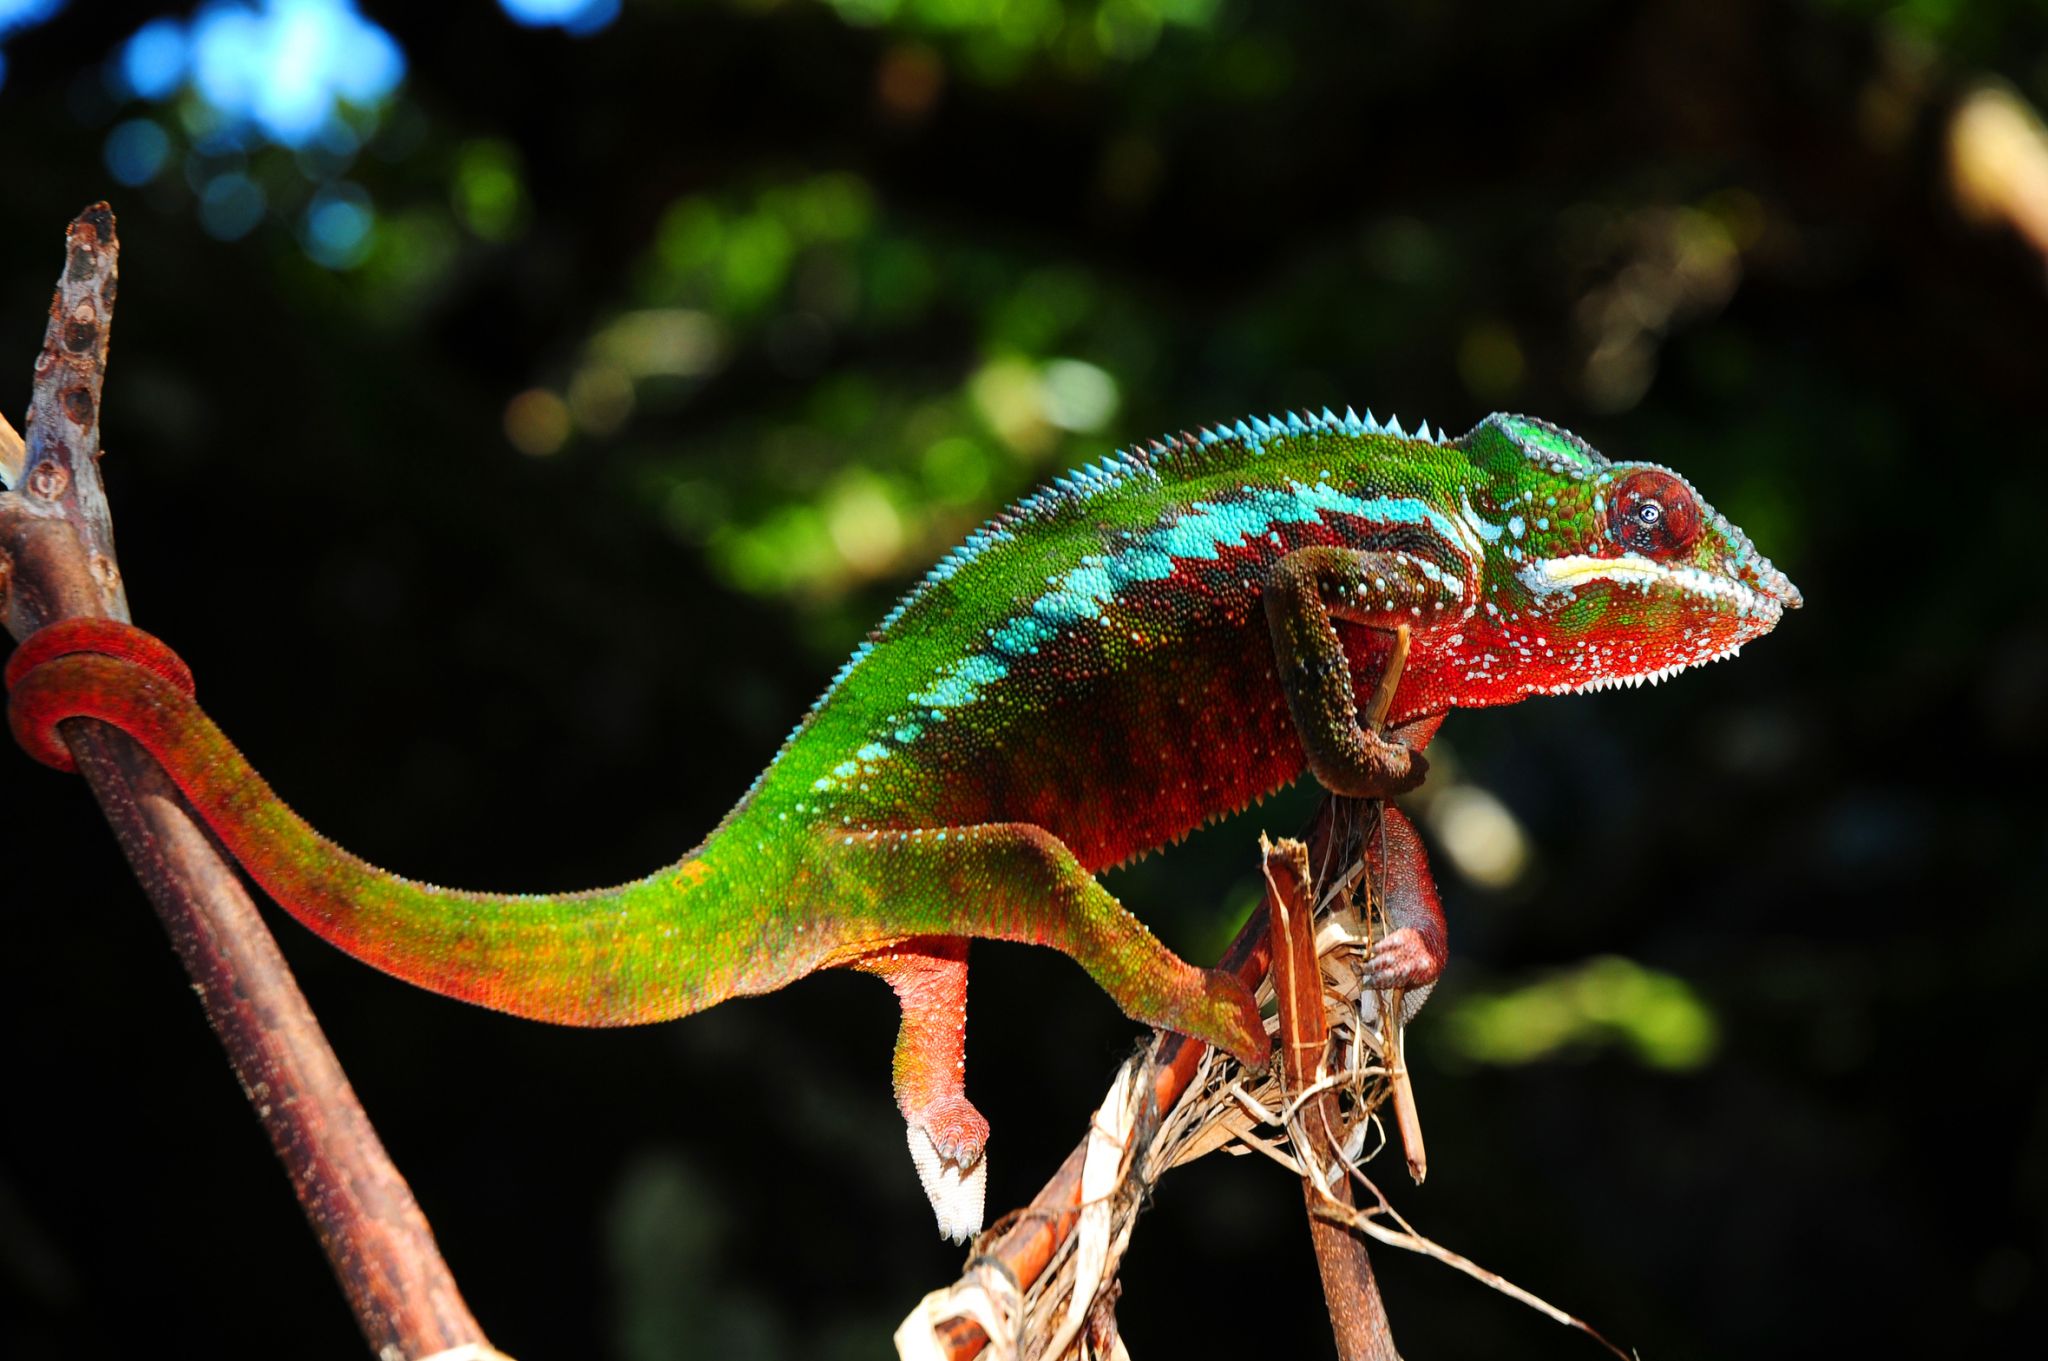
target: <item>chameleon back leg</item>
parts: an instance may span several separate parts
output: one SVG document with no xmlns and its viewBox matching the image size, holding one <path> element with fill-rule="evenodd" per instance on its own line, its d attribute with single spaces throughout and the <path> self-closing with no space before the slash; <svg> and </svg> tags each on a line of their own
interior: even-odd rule
<svg viewBox="0 0 2048 1361">
<path fill-rule="evenodd" d="M 914 936 L 952 934 L 1051 946 L 1075 959 L 1134 1020 L 1191 1035 L 1253 1064 L 1264 1062 L 1271 1045 L 1253 997 L 1243 985 L 1226 973 L 1194 967 L 1176 957 L 1090 875 L 1061 841 L 1043 828 L 1024 823 L 996 823 L 962 827 L 820 834 L 835 914 L 858 922 L 877 944 Z"/>
<path fill-rule="evenodd" d="M 912 1158 L 944 1235 L 964 1243 L 981 1226 L 987 1175 L 985 1152 L 989 1123 L 964 1095 L 964 1069 L 968 940 L 958 937 L 916 937 L 861 956 L 847 966 L 887 981 L 899 998 L 901 1021 L 892 1067 L 896 1097 L 905 1120 Z"/>
</svg>

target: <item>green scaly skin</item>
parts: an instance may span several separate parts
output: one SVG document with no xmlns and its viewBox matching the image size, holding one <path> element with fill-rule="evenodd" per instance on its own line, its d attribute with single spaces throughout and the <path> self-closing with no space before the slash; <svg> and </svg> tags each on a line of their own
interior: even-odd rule
<svg viewBox="0 0 2048 1361">
<path fill-rule="evenodd" d="M 968 937 L 1044 943 L 1072 955 L 1131 1016 L 1262 1061 L 1267 1031 L 1240 983 L 1175 958 L 1094 879 L 1098 871 L 1173 841 L 1309 772 L 1335 793 L 1384 798 L 1421 780 L 1423 747 L 1449 709 L 1646 681 L 1735 652 L 1800 601 L 1792 585 L 1676 474 L 1644 464 L 1610 463 L 1572 435 L 1529 418 L 1493 416 L 1457 440 L 1327 411 L 1186 434 L 1073 475 L 995 518 L 935 569 L 872 634 L 724 822 L 679 862 L 616 889 L 511 896 L 441 890 L 379 871 L 325 840 L 283 804 L 195 704 L 167 649 L 103 623 L 29 640 L 10 667 L 16 734 L 46 761 L 68 762 L 54 724 L 84 714 L 118 724 L 148 745 L 254 879 L 317 933 L 366 962 L 432 990 L 526 1017 L 584 1026 L 664 1020 L 840 965 L 881 975 L 904 1003 L 894 1075 L 912 1146 L 944 1230 L 961 1237 L 978 1225 L 986 1127 L 960 1080 Z M 1442 918 L 1413 831 L 1393 813 L 1386 849 L 1397 923 L 1377 957 L 1376 985 L 1424 990 L 1443 966 Z M 1381 738 L 1357 719 L 1402 625 L 1413 640 Z"/>
</svg>

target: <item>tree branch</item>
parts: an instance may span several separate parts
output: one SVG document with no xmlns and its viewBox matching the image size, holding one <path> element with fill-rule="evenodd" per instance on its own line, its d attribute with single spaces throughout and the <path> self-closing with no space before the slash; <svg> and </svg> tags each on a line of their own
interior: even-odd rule
<svg viewBox="0 0 2048 1361">
<path fill-rule="evenodd" d="M 159 916 L 248 1097 L 263 1124 L 371 1347 L 383 1361 L 496 1357 L 464 1302 L 409 1188 L 391 1162 L 254 905 L 170 780 L 128 736 L 94 720 L 70 720 L 62 734 Z M 67 253 L 36 373 L 24 445 L 10 428 L 0 431 L 0 560 L 0 610 L 17 641 L 55 620 L 80 616 L 129 618 L 98 461 L 98 413 L 116 285 L 118 249 L 113 214 L 103 202 L 80 213 L 67 231 Z"/>
</svg>

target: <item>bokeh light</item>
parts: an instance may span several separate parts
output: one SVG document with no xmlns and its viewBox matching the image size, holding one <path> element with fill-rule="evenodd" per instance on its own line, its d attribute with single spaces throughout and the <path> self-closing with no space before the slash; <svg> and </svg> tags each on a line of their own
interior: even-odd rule
<svg viewBox="0 0 2048 1361">
<path fill-rule="evenodd" d="M 263 218 L 267 205 L 267 197 L 263 189 L 248 176 L 240 171 L 231 171 L 215 176 L 206 182 L 200 194 L 200 222 L 210 234 L 221 240 L 237 240 L 252 231 Z"/>
<path fill-rule="evenodd" d="M 536 388 L 519 393 L 508 402 L 503 415 L 504 430 L 508 439 L 520 452 L 536 457 L 544 457 L 559 452 L 567 442 L 573 430 L 569 409 L 560 395 L 545 389 Z"/>
<path fill-rule="evenodd" d="M 65 0 L 0 0 L 0 37 L 5 37 L 16 31 L 39 24 L 58 13 L 64 6 Z"/>
<path fill-rule="evenodd" d="M 121 48 L 109 68 L 109 79 L 119 94 L 153 100 L 167 100 L 189 86 L 217 117 L 223 131 L 232 137 L 253 134 L 284 146 L 301 146 L 322 134 L 344 102 L 367 110 L 391 95 L 404 76 L 405 59 L 394 38 L 359 12 L 352 0 L 264 0 L 251 4 L 219 0 L 201 7 L 188 22 L 164 17 L 142 25 Z"/>
<path fill-rule="evenodd" d="M 103 149 L 104 159 L 110 174 L 121 184 L 132 187 L 148 183 L 162 172 L 171 153 L 171 139 L 162 126 L 151 119 L 138 118 L 124 121 L 110 130 Z"/>
<path fill-rule="evenodd" d="M 180 159 L 204 229 L 224 241 L 244 237 L 268 217 L 297 224 L 299 240 L 309 258 L 331 269 L 350 269 L 365 262 L 374 244 L 376 213 L 366 190 L 341 180 L 383 120 L 407 69 L 404 54 L 390 34 L 361 14 L 353 0 L 209 0 L 185 19 L 164 16 L 145 23 L 119 44 L 104 68 L 104 85 L 114 98 L 162 105 L 162 116 L 122 119 L 107 134 L 102 153 L 109 172 L 121 185 L 138 186 L 158 181 Z M 287 157 L 299 174 L 275 174 L 277 157 Z"/>
<path fill-rule="evenodd" d="M 333 115 L 340 99 L 367 106 L 390 94 L 404 74 L 404 57 L 389 34 L 364 18 L 350 0 L 269 0 L 260 8 L 216 3 L 201 10 L 188 30 L 192 81 L 202 97 L 231 118 L 251 122 L 275 142 L 296 146 L 314 137 Z"/>
<path fill-rule="evenodd" d="M 174 19 L 164 18 L 148 22 L 134 34 L 120 52 L 118 59 L 120 74 L 133 94 L 148 99 L 161 100 L 176 92 L 187 76 L 190 64 L 190 46 L 183 25 Z"/>
<path fill-rule="evenodd" d="M 525 208 L 517 155 L 511 145 L 495 139 L 478 139 L 465 143 L 460 149 L 450 187 L 452 205 L 460 221 L 479 237 L 492 241 L 508 240 L 516 235 L 524 220 Z"/>
<path fill-rule="evenodd" d="M 620 7 L 619 0 L 500 0 L 500 7 L 514 22 L 527 27 L 556 27 L 574 35 L 590 34 L 605 28 L 617 18 Z"/>
<path fill-rule="evenodd" d="M 67 0 L 0 0 L 0 42 L 4 42 L 15 33 L 41 24 L 62 10 Z M 0 52 L 0 88 L 5 86 L 8 67 L 4 52 Z"/>
<path fill-rule="evenodd" d="M 343 180 L 323 186 L 304 211 L 302 222 L 302 241 L 308 254 L 321 263 L 335 269 L 348 268 L 359 262 L 367 252 L 375 217 L 368 195 L 360 186 Z"/>
</svg>

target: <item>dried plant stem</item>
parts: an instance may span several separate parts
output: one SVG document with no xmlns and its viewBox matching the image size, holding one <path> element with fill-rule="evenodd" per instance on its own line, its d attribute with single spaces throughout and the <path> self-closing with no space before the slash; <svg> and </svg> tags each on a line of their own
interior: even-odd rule
<svg viewBox="0 0 2048 1361">
<path fill-rule="evenodd" d="M 1037 1283 L 1080 1222 L 1081 1173 L 1088 1146 L 1085 1139 L 1068 1156 L 1026 1208 L 1016 1213 L 1008 1227 L 986 1244 L 970 1266 L 970 1271 L 1003 1283 L 1005 1292 L 1019 1299 Z M 1192 1086 L 1209 1051 L 1201 1042 L 1176 1034 L 1162 1033 L 1154 1039 L 1148 1069 L 1153 1079 L 1153 1110 L 1163 1113 L 1172 1109 Z M 1306 863 L 1322 866 L 1348 866 L 1356 851 L 1357 822 L 1350 801 L 1326 799 L 1309 833 Z M 1268 973 L 1272 948 L 1269 911 L 1254 911 L 1217 964 L 1254 988 Z M 940 1354 L 948 1361 L 964 1361 L 979 1354 L 990 1341 L 984 1320 L 963 1314 L 943 1319 L 935 1328 Z"/>
<path fill-rule="evenodd" d="M 1012 1286 L 1019 1298 L 1037 1282 L 1079 1223 L 1082 1173 L 1089 1145 L 1085 1137 L 1027 1206 L 1014 1215 L 1010 1227 L 979 1253 L 975 1262 Z M 1154 1041 L 1148 1070 L 1153 1078 L 1152 1108 L 1160 1113 L 1171 1108 L 1194 1081 L 1208 1046 L 1178 1034 L 1160 1034 Z M 1218 964 L 1254 988 L 1269 968 L 1269 937 L 1264 914 L 1254 912 Z M 990 1340 L 983 1321 L 960 1315 L 943 1321 L 935 1328 L 946 1361 L 964 1361 L 979 1354 Z"/>
<path fill-rule="evenodd" d="M 266 1130 L 373 1351 L 383 1361 L 497 1357 L 463 1301 L 416 1201 L 387 1155 L 247 893 L 166 776 L 127 735 L 92 720 L 63 724 L 63 735 L 168 933 L 245 1091 Z M 67 255 L 36 376 L 24 455 L 17 466 L 4 458 L 12 447 L 0 433 L 0 469 L 12 491 L 0 493 L 0 584 L 7 628 L 19 639 L 58 619 L 82 616 L 128 618 L 125 590 L 113 554 L 112 524 L 98 472 L 98 406 L 114 297 L 118 250 L 111 210 L 99 203 L 76 218 L 67 233 Z"/>
<path fill-rule="evenodd" d="M 1315 1176 L 1315 1169 L 1328 1169 L 1341 1146 L 1339 1098 L 1326 1079 L 1329 1035 L 1317 946 L 1308 851 L 1300 842 L 1286 841 L 1265 848 L 1266 908 L 1273 940 L 1273 986 L 1278 1005 L 1279 1046 L 1289 1107 L 1298 1106 L 1294 1125 L 1304 1133 L 1294 1152 L 1303 1165 L 1303 1195 L 1338 1354 L 1345 1361 L 1399 1361 L 1364 1239 L 1325 1212 L 1330 1200 L 1348 1209 L 1353 1207 L 1351 1181 L 1344 1174 Z"/>
</svg>

